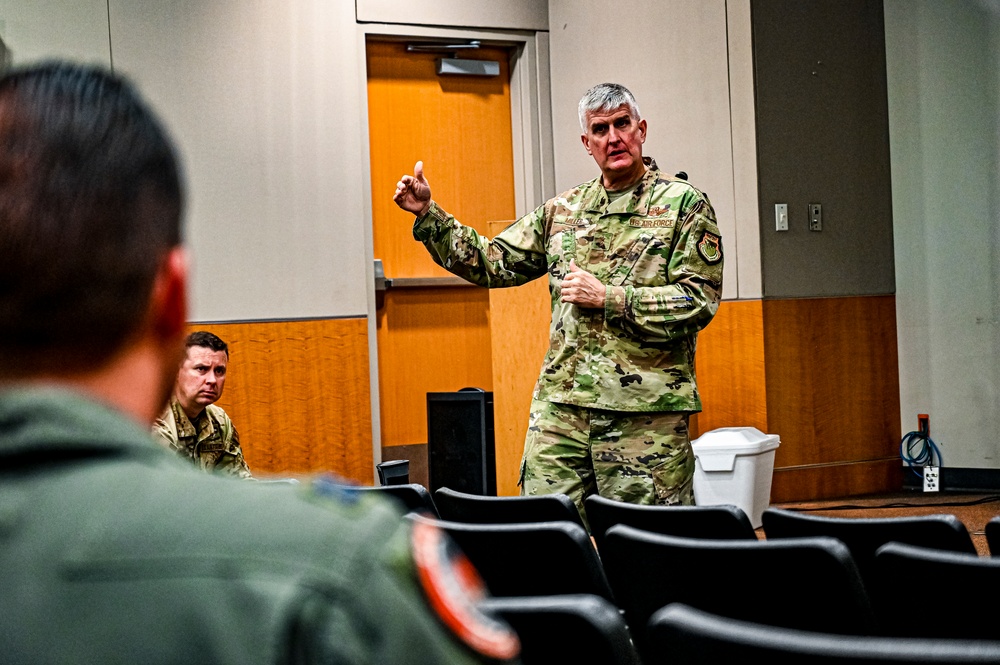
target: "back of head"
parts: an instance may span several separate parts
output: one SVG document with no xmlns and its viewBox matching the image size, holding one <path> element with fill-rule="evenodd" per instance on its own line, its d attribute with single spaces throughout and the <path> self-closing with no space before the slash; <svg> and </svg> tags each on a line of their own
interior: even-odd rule
<svg viewBox="0 0 1000 665">
<path fill-rule="evenodd" d="M 0 78 L 0 248 L 0 379 L 17 379 L 55 370 L 62 372 L 86 371 L 99 366 L 118 351 L 143 322 L 154 278 L 168 251 L 180 243 L 181 185 L 173 147 L 159 123 L 127 81 L 96 67 L 54 63 L 10 71 Z"/>
</svg>

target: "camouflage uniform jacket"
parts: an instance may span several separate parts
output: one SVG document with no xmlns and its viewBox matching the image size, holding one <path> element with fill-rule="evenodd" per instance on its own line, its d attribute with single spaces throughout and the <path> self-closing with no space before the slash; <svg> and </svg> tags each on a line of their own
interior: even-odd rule
<svg viewBox="0 0 1000 665">
<path fill-rule="evenodd" d="M 504 629 L 483 620 L 446 624 L 447 608 L 462 607 L 463 595 L 446 549 L 431 531 L 402 518 L 395 507 L 380 497 L 332 491 L 320 484 L 264 485 L 203 473 L 151 441 L 147 430 L 110 408 L 72 392 L 50 389 L 0 390 L 0 530 L 3 545 L 0 549 L 0 638 L 4 663 L 200 663 L 207 664 L 342 663 L 475 664 L 495 661 L 472 648 L 450 625 L 474 628 L 480 652 L 489 647 L 496 658 L 512 654 Z"/>
<path fill-rule="evenodd" d="M 696 387 L 694 365 L 697 332 L 711 321 L 721 300 L 723 266 L 722 241 L 708 197 L 685 181 L 664 176 L 650 159 L 648 171 L 633 192 L 611 203 L 599 178 L 562 193 L 508 227 L 491 241 L 459 222 L 433 202 L 427 214 L 415 221 L 413 233 L 440 266 L 469 281 L 485 287 L 511 287 L 548 274 L 552 310 L 550 344 L 534 394 L 539 400 L 617 411 L 700 411 L 701 401 Z M 560 301 L 560 283 L 569 271 L 571 259 L 606 285 L 605 308 L 589 309 Z"/>
<path fill-rule="evenodd" d="M 176 399 L 172 398 L 163 415 L 153 424 L 154 439 L 205 470 L 218 472 L 246 479 L 252 477 L 241 450 L 238 433 L 230 418 L 221 407 L 209 404 L 193 424 Z"/>
</svg>

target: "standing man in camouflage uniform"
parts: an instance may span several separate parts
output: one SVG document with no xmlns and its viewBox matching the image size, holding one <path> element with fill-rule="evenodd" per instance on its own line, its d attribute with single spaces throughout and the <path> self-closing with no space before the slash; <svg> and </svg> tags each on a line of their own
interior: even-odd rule
<svg viewBox="0 0 1000 665">
<path fill-rule="evenodd" d="M 300 663 L 458 665 L 505 662 L 518 656 L 518 640 L 506 625 L 481 614 L 475 574 L 432 521 L 410 522 L 382 497 L 346 495 L 330 482 L 267 487 L 202 473 L 151 441 L 148 428 L 170 395 L 185 346 L 188 266 L 180 232 L 182 187 L 173 147 L 156 119 L 127 82 L 98 68 L 50 63 L 0 75 L 0 508 L 0 641 L 3 663 L 150 663 L 249 664 Z"/>
<path fill-rule="evenodd" d="M 521 471 L 521 494 L 566 493 L 582 508 L 582 499 L 591 493 L 639 504 L 693 504 L 692 482 L 694 459 L 688 435 L 689 414 L 701 410 L 694 369 L 696 334 L 715 316 L 721 297 L 723 266 L 722 241 L 708 197 L 682 179 L 666 177 L 642 152 L 647 126 L 631 93 L 619 84 L 601 84 L 588 91 L 578 104 L 583 146 L 601 169 L 601 175 L 550 200 L 490 240 L 458 222 L 434 202 L 421 163 L 399 181 L 393 200 L 402 208 L 416 215 L 413 236 L 424 244 L 438 264 L 473 283 L 488 287 L 512 287 L 548 274 L 552 304 L 550 344 L 533 397 Z"/>
<path fill-rule="evenodd" d="M 223 409 L 214 404 L 222 395 L 227 373 L 228 359 L 228 344 L 211 332 L 197 331 L 189 335 L 186 341 L 186 356 L 179 369 L 172 398 L 165 411 L 154 424 L 153 433 L 156 440 L 204 470 L 217 472 L 245 479 L 252 477 L 241 450 L 238 433 L 230 418 Z"/>
</svg>

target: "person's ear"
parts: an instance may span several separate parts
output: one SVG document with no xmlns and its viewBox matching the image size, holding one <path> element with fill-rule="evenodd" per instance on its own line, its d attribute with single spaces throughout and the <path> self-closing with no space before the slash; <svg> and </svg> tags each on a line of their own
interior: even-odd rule
<svg viewBox="0 0 1000 665">
<path fill-rule="evenodd" d="M 161 264 L 154 281 L 150 299 L 149 309 L 150 325 L 152 330 L 163 343 L 168 344 L 182 338 L 186 332 L 187 310 L 187 297 L 188 263 L 186 251 L 180 245 L 169 250 Z"/>
<path fill-rule="evenodd" d="M 639 120 L 638 126 L 640 133 L 640 139 L 643 144 L 646 138 L 647 123 L 645 119 Z"/>
<path fill-rule="evenodd" d="M 589 144 L 589 136 L 585 133 L 581 135 L 581 140 L 588 154 L 592 156 L 593 154 L 591 148 Z"/>
</svg>

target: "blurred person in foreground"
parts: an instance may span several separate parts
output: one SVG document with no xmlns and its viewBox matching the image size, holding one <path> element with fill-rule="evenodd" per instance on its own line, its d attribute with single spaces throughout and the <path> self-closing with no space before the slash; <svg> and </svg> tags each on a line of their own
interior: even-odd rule
<svg viewBox="0 0 1000 665">
<path fill-rule="evenodd" d="M 100 69 L 55 63 L 9 72 L 0 78 L 0 458 L 0 640 L 3 662 L 268 663 L 476 663 L 516 659 L 518 643 L 507 627 L 477 613 L 475 578 L 433 524 L 407 522 L 377 497 L 344 497 L 328 481 L 299 486 L 264 486 L 201 473 L 150 440 L 149 428 L 169 397 L 184 349 L 188 272 L 180 235 L 182 191 L 174 150 L 156 119 L 127 82 Z"/>
</svg>

